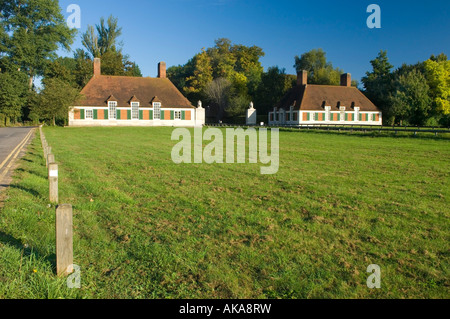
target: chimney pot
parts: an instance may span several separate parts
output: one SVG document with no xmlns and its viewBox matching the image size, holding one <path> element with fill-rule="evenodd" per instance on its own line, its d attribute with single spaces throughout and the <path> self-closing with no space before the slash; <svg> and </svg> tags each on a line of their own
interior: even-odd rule
<svg viewBox="0 0 450 319">
<path fill-rule="evenodd" d="M 101 75 L 101 59 L 99 58 L 94 58 L 94 76 L 98 76 Z"/>
<path fill-rule="evenodd" d="M 341 75 L 341 86 L 350 87 L 351 87 L 351 75 L 350 73 L 346 73 Z"/>
<path fill-rule="evenodd" d="M 158 65 L 158 78 L 166 78 L 166 63 L 164 62 L 160 62 Z"/>
<path fill-rule="evenodd" d="M 307 85 L 308 72 L 305 70 L 304 70 L 297 73 L 297 85 Z"/>
</svg>

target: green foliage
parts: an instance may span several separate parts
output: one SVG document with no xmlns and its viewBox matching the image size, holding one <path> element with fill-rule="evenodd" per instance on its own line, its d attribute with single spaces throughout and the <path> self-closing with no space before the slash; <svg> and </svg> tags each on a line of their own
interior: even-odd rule
<svg viewBox="0 0 450 319">
<path fill-rule="evenodd" d="M 423 74 L 415 70 L 413 70 L 404 75 L 400 75 L 396 83 L 395 93 L 391 96 L 392 104 L 392 113 L 398 123 L 399 120 L 401 124 L 405 124 L 404 121 L 406 121 L 410 124 L 421 126 L 425 124 L 427 118 L 431 110 L 431 99 L 429 95 L 429 87 Z"/>
<path fill-rule="evenodd" d="M 89 25 L 87 30 L 82 36 L 82 43 L 88 53 L 88 54 L 77 54 L 79 57 L 84 56 L 85 60 L 90 53 L 91 61 L 94 58 L 101 58 L 102 62 L 102 74 L 107 75 L 130 76 L 135 76 L 142 77 L 141 71 L 138 65 L 134 62 L 130 61 L 130 56 L 122 54 L 122 43 L 119 42 L 119 38 L 122 33 L 122 28 L 118 26 L 118 18 L 110 16 L 107 21 L 102 17 L 99 24 L 94 27 Z"/>
<path fill-rule="evenodd" d="M 47 60 L 51 58 L 56 58 L 56 51 L 60 46 L 68 50 L 77 31 L 68 27 L 62 14 L 57 0 L 3 0 L 0 7 L 0 27 L 4 30 L 0 37 L 1 43 L 0 45 L 12 62 L 20 67 L 22 71 L 26 72 L 29 77 L 29 87 L 32 88 L 34 75 L 42 75 L 47 64 Z"/>
<path fill-rule="evenodd" d="M 14 123 L 22 117 L 22 107 L 26 104 L 28 95 L 27 76 L 22 72 L 13 69 L 8 72 L 0 72 L 0 114 L 3 114 L 1 125 L 7 125 L 11 122 Z"/>
<path fill-rule="evenodd" d="M 261 81 L 261 77 L 263 72 L 263 68 L 259 60 L 264 54 L 263 50 L 256 46 L 249 47 L 239 44 L 232 44 L 229 39 L 221 38 L 215 41 L 215 46 L 211 48 L 203 49 L 184 65 L 171 67 L 167 71 L 168 76 L 178 89 L 184 92 L 191 103 L 196 104 L 198 100 L 206 99 L 211 104 L 212 108 L 217 109 L 217 115 L 218 119 L 222 119 L 226 111 L 228 115 L 240 113 L 242 116 L 245 110 L 244 101 L 249 101 L 256 96 L 256 91 Z M 218 101 L 217 97 L 212 97 L 207 91 L 209 86 L 218 86 L 212 83 L 218 79 L 227 80 L 231 85 L 227 90 L 227 97 Z"/>
<path fill-rule="evenodd" d="M 431 123 L 438 122 L 445 126 L 446 120 L 445 116 L 450 113 L 450 62 L 445 54 L 441 54 L 437 56 L 432 55 L 429 60 L 411 65 L 404 64 L 392 73 L 393 66 L 389 63 L 386 51 L 381 51 L 377 57 L 371 63 L 373 68 L 373 72 L 367 72 L 365 77 L 362 79 L 365 89 L 365 93 L 383 112 L 384 123 L 389 125 L 393 124 L 408 123 L 419 125 L 427 123 L 430 119 Z"/>
<path fill-rule="evenodd" d="M 426 61 L 424 63 L 425 74 L 427 79 L 430 86 L 435 111 L 437 114 L 446 115 L 450 114 L 450 61 L 446 59 L 446 55 L 441 55 L 437 58 L 433 58 L 433 57 Z"/>
<path fill-rule="evenodd" d="M 78 89 L 74 88 L 68 83 L 66 81 L 56 78 L 45 79 L 45 88 L 39 95 L 36 100 L 36 104 L 34 106 L 34 112 L 38 114 L 41 119 L 51 120 L 52 124 L 56 126 L 56 119 L 61 119 L 67 122 L 67 118 L 70 107 L 73 107 L 81 97 Z"/>
<path fill-rule="evenodd" d="M 387 51 L 381 51 L 374 60 L 370 61 L 372 68 L 372 72 L 366 72 L 366 76 L 361 79 L 364 86 L 366 96 L 377 106 L 382 110 L 385 124 L 392 124 L 394 120 L 394 116 L 391 109 L 391 101 L 390 97 L 392 93 L 393 83 L 393 76 L 391 72 L 393 66 L 388 62 Z"/>
<path fill-rule="evenodd" d="M 285 69 L 281 69 L 277 66 L 269 67 L 267 71 L 262 74 L 261 78 L 261 82 L 256 92 L 255 103 L 257 107 L 258 111 L 258 115 L 267 115 L 273 108 L 291 88 L 295 86 L 296 82 L 296 76 L 286 74 Z M 267 118 L 263 121 L 266 122 Z"/>
<path fill-rule="evenodd" d="M 88 53 L 81 49 L 78 49 L 74 52 L 75 68 L 73 72 L 77 86 L 81 90 L 87 84 L 92 77 L 93 73 L 93 62 L 90 58 Z"/>
<path fill-rule="evenodd" d="M 208 84 L 212 82 L 213 79 L 211 62 L 211 58 L 209 56 L 206 51 L 202 50 L 202 52 L 198 54 L 188 63 L 193 65 L 193 75 L 185 78 L 183 90 L 184 92 L 191 101 L 201 100 L 204 96 L 205 90 Z M 168 75 L 173 77 L 173 72 Z"/>
<path fill-rule="evenodd" d="M 327 61 L 326 57 L 326 53 L 321 49 L 314 49 L 301 55 L 301 57 L 297 56 L 295 58 L 295 64 L 294 66 L 298 73 L 304 70 L 308 72 L 308 83 L 312 84 L 325 85 L 340 85 L 340 77 L 343 72 L 340 68 L 334 68 L 331 62 Z"/>
</svg>

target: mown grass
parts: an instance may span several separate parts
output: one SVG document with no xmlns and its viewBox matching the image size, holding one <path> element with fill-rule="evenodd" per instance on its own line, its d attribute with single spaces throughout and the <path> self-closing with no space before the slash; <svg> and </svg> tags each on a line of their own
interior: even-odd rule
<svg viewBox="0 0 450 319">
<path fill-rule="evenodd" d="M 81 268 L 82 289 L 67 289 L 65 280 L 55 277 L 54 207 L 48 207 L 48 189 L 45 166 L 38 137 L 34 140 L 26 157 L 22 159 L 4 207 L 0 211 L 0 297 L 7 298 L 449 298 L 449 190 L 450 144 L 449 140 L 381 137 L 285 131 L 280 133 L 280 169 L 277 175 L 260 175 L 260 164 L 173 164 L 170 154 L 175 142 L 170 139 L 172 128 L 45 128 L 45 133 L 60 166 L 60 202 L 74 205 L 74 260 Z M 382 289 L 370 290 L 366 285 L 369 264 L 379 264 L 382 272 Z"/>
</svg>

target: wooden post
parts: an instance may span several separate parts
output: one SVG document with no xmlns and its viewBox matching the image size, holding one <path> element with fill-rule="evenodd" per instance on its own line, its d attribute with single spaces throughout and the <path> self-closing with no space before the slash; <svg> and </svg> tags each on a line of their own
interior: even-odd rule
<svg viewBox="0 0 450 319">
<path fill-rule="evenodd" d="M 49 146 L 48 146 L 45 148 L 46 152 L 45 150 L 46 163 L 46 167 L 50 166 L 49 165 L 48 160 L 47 156 L 48 158 L 48 155 L 52 153 L 51 147 Z"/>
<path fill-rule="evenodd" d="M 47 155 L 47 162 L 49 167 L 50 165 L 51 164 L 55 163 L 55 158 L 54 154 L 51 154 L 51 153 Z"/>
<path fill-rule="evenodd" d="M 58 165 L 55 163 L 51 163 L 53 164 L 49 164 L 48 174 L 49 184 L 49 199 L 51 203 L 58 203 Z"/>
<path fill-rule="evenodd" d="M 68 204 L 59 205 L 56 209 L 56 267 L 58 276 L 67 276 L 73 272 L 73 223 L 72 206 Z"/>
</svg>

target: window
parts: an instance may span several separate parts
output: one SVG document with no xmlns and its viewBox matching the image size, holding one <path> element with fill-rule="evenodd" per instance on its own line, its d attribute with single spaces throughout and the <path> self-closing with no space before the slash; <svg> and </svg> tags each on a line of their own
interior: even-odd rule
<svg viewBox="0 0 450 319">
<path fill-rule="evenodd" d="M 355 111 L 354 120 L 357 121 L 361 121 L 360 107 L 359 109 L 359 107 L 355 107 L 354 109 Z"/>
<path fill-rule="evenodd" d="M 177 120 L 181 120 L 181 111 L 175 111 L 174 114 L 174 119 Z"/>
<path fill-rule="evenodd" d="M 154 112 L 154 119 L 159 119 L 157 120 L 161 119 L 161 103 L 157 102 L 155 102 L 154 104 L 153 102 Z"/>
<path fill-rule="evenodd" d="M 88 119 L 93 119 L 93 110 L 91 109 L 86 109 L 85 114 L 85 119 L 90 120 Z"/>
<path fill-rule="evenodd" d="M 326 113 L 325 114 L 325 119 L 326 121 L 330 121 L 332 120 L 331 113 L 331 106 L 326 106 L 325 109 Z"/>
<path fill-rule="evenodd" d="M 131 102 L 131 112 L 132 120 L 139 120 L 139 102 Z"/>
<path fill-rule="evenodd" d="M 109 101 L 108 103 L 109 119 L 112 120 L 116 120 L 117 118 L 116 109 L 117 111 L 117 102 L 115 101 Z"/>
</svg>

